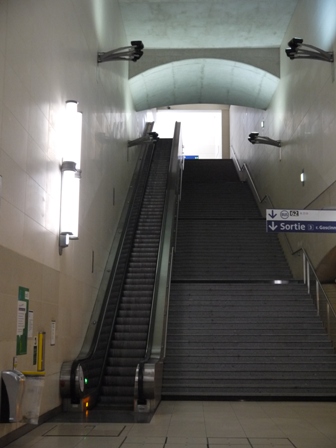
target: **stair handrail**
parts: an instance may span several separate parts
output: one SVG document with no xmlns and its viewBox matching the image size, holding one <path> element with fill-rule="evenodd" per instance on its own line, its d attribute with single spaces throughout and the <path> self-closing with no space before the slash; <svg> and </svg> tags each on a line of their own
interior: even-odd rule
<svg viewBox="0 0 336 448">
<path fill-rule="evenodd" d="M 231 144 L 231 151 L 233 156 L 233 160 L 240 174 L 241 173 L 246 173 L 249 182 L 252 187 L 253 191 L 259 202 L 261 204 L 266 201 L 268 201 L 272 209 L 274 206 L 271 199 L 269 195 L 265 195 L 262 199 L 261 196 L 260 196 L 255 184 L 252 176 L 248 167 L 246 163 L 245 163 L 241 166 L 238 159 L 233 146 Z"/>
<path fill-rule="evenodd" d="M 307 288 L 308 293 L 314 300 L 318 315 L 319 315 L 324 325 L 330 339 L 335 349 L 336 349 L 336 313 L 332 305 L 330 300 L 324 290 L 322 285 L 319 280 L 314 268 L 310 260 L 306 250 L 302 247 L 294 251 L 286 234 L 284 234 L 285 239 L 290 249 L 292 255 L 296 255 L 302 252 L 303 266 L 303 281 Z M 266 194 L 261 200 L 261 198 L 253 180 L 252 176 L 246 163 L 244 163 L 242 167 L 239 162 L 238 158 L 232 145 L 231 144 L 231 149 L 233 157 L 233 160 L 239 172 L 241 173 L 245 171 L 256 198 L 257 198 L 260 204 L 267 199 L 273 209 L 274 207 L 271 198 Z M 325 315 L 320 313 L 321 303 L 321 294 L 326 303 L 326 311 Z M 310 274 L 312 274 L 315 280 L 315 291 L 312 291 L 310 280 Z M 335 329 L 333 332 L 331 322 L 332 318 L 334 321 Z"/>
<path fill-rule="evenodd" d="M 317 314 L 321 319 L 335 350 L 336 348 L 336 313 L 331 302 L 324 289 L 320 281 L 305 249 L 301 248 L 303 259 L 303 265 L 304 283 L 307 287 L 308 294 L 312 297 L 317 310 Z M 312 281 L 314 284 L 312 289 Z"/>
<path fill-rule="evenodd" d="M 270 205 L 270 208 L 275 209 L 271 198 L 267 193 L 262 199 L 258 191 L 250 171 L 247 164 L 245 162 L 241 168 L 241 166 L 233 146 L 231 144 L 231 149 L 233 157 L 233 160 L 240 174 L 241 173 L 245 172 L 248 179 L 248 184 L 252 187 L 252 191 L 254 195 L 257 199 L 260 205 L 266 201 L 268 201 Z M 286 233 L 283 234 L 283 235 L 286 242 L 292 255 L 296 255 L 301 252 L 301 248 L 294 250 Z"/>
</svg>

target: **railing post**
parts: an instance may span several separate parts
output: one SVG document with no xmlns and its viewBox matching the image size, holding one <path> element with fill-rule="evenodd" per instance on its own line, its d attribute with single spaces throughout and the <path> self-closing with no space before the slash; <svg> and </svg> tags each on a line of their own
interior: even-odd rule
<svg viewBox="0 0 336 448">
<path fill-rule="evenodd" d="M 327 332 L 330 339 L 331 339 L 331 335 L 330 322 L 330 305 L 328 301 L 327 303 Z"/>
<path fill-rule="evenodd" d="M 303 258 L 302 256 L 303 264 L 303 278 L 304 284 L 307 284 L 307 280 L 306 263 L 306 259 L 305 252 L 302 252 Z"/>
<path fill-rule="evenodd" d="M 310 271 L 308 261 L 306 263 L 306 272 L 307 286 L 308 294 L 310 294 Z"/>
<path fill-rule="evenodd" d="M 317 316 L 320 316 L 320 300 L 319 287 L 319 283 L 317 279 L 316 282 L 316 304 L 317 312 Z"/>
</svg>

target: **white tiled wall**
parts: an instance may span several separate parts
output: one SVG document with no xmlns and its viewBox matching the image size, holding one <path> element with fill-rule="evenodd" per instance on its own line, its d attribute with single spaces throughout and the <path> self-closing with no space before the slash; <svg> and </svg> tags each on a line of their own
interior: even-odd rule
<svg viewBox="0 0 336 448">
<path fill-rule="evenodd" d="M 336 97 L 335 64 L 308 60 L 290 60 L 285 53 L 288 41 L 295 36 L 302 37 L 306 43 L 331 51 L 336 50 L 336 2 L 332 0 L 300 0 L 280 49 L 281 61 L 281 77 L 277 91 L 268 110 L 264 111 L 235 107 L 231 107 L 231 143 L 241 162 L 249 166 L 261 197 L 269 194 L 276 208 L 318 208 L 336 206 L 336 199 L 334 182 L 336 178 L 336 154 L 335 150 L 336 132 Z M 316 267 L 323 258 L 336 244 L 336 237 L 332 234 L 288 234 L 294 251 L 303 245 L 308 252 Z M 265 135 L 282 141 L 281 156 L 278 148 L 270 146 L 249 144 L 247 137 L 251 131 L 258 131 L 260 135 Z M 306 181 L 303 187 L 300 181 L 300 174 L 303 168 L 306 174 Z M 265 128 L 261 129 L 260 122 L 265 120 Z"/>
<path fill-rule="evenodd" d="M 97 51 L 107 51 L 127 44 L 117 0 L 0 0 L 0 175 L 2 179 L 0 211 L 0 301 L 2 308 L 0 315 L 0 370 L 11 368 L 16 351 L 16 311 L 19 285 L 30 289 L 30 307 L 34 312 L 34 335 L 45 330 L 47 339 L 46 366 L 46 382 L 41 413 L 59 405 L 58 378 L 61 363 L 77 355 L 84 335 L 102 273 L 137 157 L 137 148 L 130 149 L 127 157 L 127 140 L 139 136 L 143 129 L 145 116 L 134 112 L 128 86 L 128 62 L 105 63 L 98 67 L 96 61 Z M 60 168 L 62 149 L 62 123 L 66 99 L 79 101 L 79 110 L 83 112 L 82 167 L 79 240 L 71 242 L 61 257 L 58 252 L 58 237 L 61 181 Z M 18 357 L 18 369 L 35 369 L 32 363 L 32 338 L 26 354 Z M 56 319 L 56 346 L 50 347 L 50 321 Z M 92 250 L 95 254 L 95 270 L 91 272 Z M 112 203 L 112 189 L 115 188 L 116 204 Z M 3 424 L 3 432 L 8 431 Z"/>
</svg>

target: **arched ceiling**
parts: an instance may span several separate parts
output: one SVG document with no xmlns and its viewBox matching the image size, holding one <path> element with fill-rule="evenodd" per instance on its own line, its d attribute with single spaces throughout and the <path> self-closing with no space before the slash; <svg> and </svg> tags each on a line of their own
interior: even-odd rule
<svg viewBox="0 0 336 448">
<path fill-rule="evenodd" d="M 215 59 L 190 59 L 170 63 L 148 70 L 136 76 L 130 80 L 131 90 L 136 110 L 142 110 L 178 104 L 221 104 L 238 105 L 263 109 L 267 108 L 278 84 L 279 78 L 255 67 L 237 62 Z"/>
<path fill-rule="evenodd" d="M 264 58 L 262 54 L 258 55 L 258 49 L 279 49 L 289 23 L 299 0 L 119 0 L 123 20 L 128 40 L 142 40 L 145 46 L 144 55 L 137 65 L 146 60 L 144 71 L 131 78 L 130 82 L 136 110 L 179 104 L 206 102 L 225 104 L 235 104 L 261 108 L 267 108 L 277 84 L 277 78 L 269 73 L 258 68 L 253 68 L 245 58 L 238 58 L 238 63 L 218 55 L 224 53 L 226 49 L 234 51 L 253 49 L 253 60 Z M 161 49 L 170 62 L 158 66 L 158 53 Z M 210 53 L 218 50 L 217 59 L 213 59 Z M 185 52 L 186 56 L 181 61 L 180 52 Z M 179 57 L 174 57 L 179 50 Z M 192 49 L 192 55 L 187 53 Z"/>
</svg>

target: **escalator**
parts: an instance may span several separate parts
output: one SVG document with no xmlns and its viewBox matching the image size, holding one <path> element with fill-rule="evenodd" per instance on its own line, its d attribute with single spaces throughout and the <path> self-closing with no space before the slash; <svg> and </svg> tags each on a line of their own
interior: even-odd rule
<svg viewBox="0 0 336 448">
<path fill-rule="evenodd" d="M 176 188 L 173 184 L 178 176 L 172 176 L 172 172 L 176 170 L 179 130 L 174 133 L 174 139 L 160 139 L 155 143 L 147 144 L 139 160 L 116 235 L 88 330 L 81 352 L 75 360 L 63 363 L 60 380 L 60 386 L 64 410 L 73 410 L 75 406 L 80 411 L 94 408 L 105 410 L 134 410 L 135 390 L 139 390 L 135 381 L 139 362 L 144 368 L 144 362 L 149 359 L 152 345 L 151 340 L 157 317 L 157 310 L 162 310 L 166 306 L 156 302 L 167 300 L 167 297 L 158 298 L 159 283 L 161 268 L 166 265 L 163 245 L 167 243 L 167 223 L 171 222 L 177 199 Z M 168 247 L 172 244 L 172 233 L 169 229 Z M 140 384 L 139 389 L 142 394 L 143 388 Z M 147 401 L 142 397 L 142 403 Z"/>
<path fill-rule="evenodd" d="M 166 189 L 171 150 L 171 139 L 163 139 L 157 143 L 152 159 L 151 167 L 136 230 L 116 320 L 108 355 L 101 389 L 98 401 L 100 405 L 110 405 L 129 409 L 133 409 L 134 393 L 134 382 L 136 367 L 145 354 L 147 342 L 148 328 L 152 305 L 157 259 L 159 246 Z"/>
</svg>

